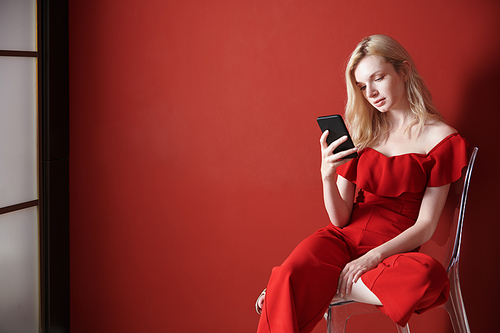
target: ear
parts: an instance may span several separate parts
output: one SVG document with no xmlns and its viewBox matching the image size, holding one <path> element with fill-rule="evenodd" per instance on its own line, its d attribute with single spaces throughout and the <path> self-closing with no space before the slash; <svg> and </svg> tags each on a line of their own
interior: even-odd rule
<svg viewBox="0 0 500 333">
<path fill-rule="evenodd" d="M 404 80 L 406 82 L 408 79 L 411 72 L 411 66 L 410 62 L 405 60 L 402 64 Z"/>
</svg>

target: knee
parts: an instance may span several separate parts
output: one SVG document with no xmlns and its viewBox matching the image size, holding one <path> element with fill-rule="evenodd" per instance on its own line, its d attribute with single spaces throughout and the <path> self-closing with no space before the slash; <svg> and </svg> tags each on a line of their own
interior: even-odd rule
<svg viewBox="0 0 500 333">
<path fill-rule="evenodd" d="M 448 275 L 446 270 L 440 262 L 429 256 L 424 254 L 418 253 L 416 258 L 422 265 L 420 266 L 425 268 L 421 271 L 422 277 L 422 281 L 425 281 L 428 285 L 428 289 L 433 290 L 440 290 L 445 289 L 447 285 L 449 285 Z"/>
<path fill-rule="evenodd" d="M 431 288 L 435 289 L 440 290 L 446 289 L 449 285 L 449 281 L 448 276 L 446 269 L 442 266 L 442 264 L 437 261 L 433 259 L 433 262 L 428 271 L 427 276 L 428 280 L 430 281 L 431 287 Z"/>
<path fill-rule="evenodd" d="M 272 277 L 276 279 L 278 279 L 282 281 L 287 280 L 293 280 L 296 276 L 300 276 L 304 270 L 303 266 L 296 263 L 288 263 L 286 262 L 281 265 L 273 268 L 272 271 Z"/>
</svg>

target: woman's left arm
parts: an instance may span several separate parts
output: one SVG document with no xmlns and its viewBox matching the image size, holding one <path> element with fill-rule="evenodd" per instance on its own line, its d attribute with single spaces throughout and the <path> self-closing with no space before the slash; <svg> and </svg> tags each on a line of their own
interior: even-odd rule
<svg viewBox="0 0 500 333">
<path fill-rule="evenodd" d="M 412 251 L 430 239 L 433 235 L 446 202 L 450 184 L 438 187 L 428 187 L 425 192 L 421 205 L 416 223 L 412 226 L 394 238 L 371 250 L 359 258 L 347 264 L 341 273 L 339 280 L 339 294 L 344 295 L 349 294 L 353 283 L 357 281 L 364 273 L 374 268 L 383 260 L 392 255 Z"/>
</svg>

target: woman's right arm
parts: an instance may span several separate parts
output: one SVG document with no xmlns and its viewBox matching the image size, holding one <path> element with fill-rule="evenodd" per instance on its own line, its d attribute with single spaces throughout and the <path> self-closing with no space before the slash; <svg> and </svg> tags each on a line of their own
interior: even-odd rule
<svg viewBox="0 0 500 333">
<path fill-rule="evenodd" d="M 355 185 L 341 176 L 337 176 L 336 171 L 337 167 L 349 161 L 348 159 L 342 160 L 342 158 L 356 151 L 356 147 L 333 155 L 333 150 L 348 138 L 343 137 L 335 141 L 328 146 L 326 139 L 329 131 L 325 131 L 320 139 L 322 160 L 321 168 L 321 172 L 323 187 L 324 204 L 332 224 L 338 227 L 344 227 L 349 223 L 354 199 Z"/>
</svg>

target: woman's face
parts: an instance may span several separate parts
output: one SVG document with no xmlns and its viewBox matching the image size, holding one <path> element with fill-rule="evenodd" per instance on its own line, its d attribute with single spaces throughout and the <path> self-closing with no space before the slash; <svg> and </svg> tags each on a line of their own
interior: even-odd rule
<svg viewBox="0 0 500 333">
<path fill-rule="evenodd" d="M 404 73 L 396 73 L 394 66 L 381 57 L 369 55 L 363 58 L 358 64 L 354 72 L 356 84 L 368 102 L 381 112 L 394 111 L 404 111 L 408 109 L 408 101 L 406 97 L 405 80 Z"/>
</svg>

